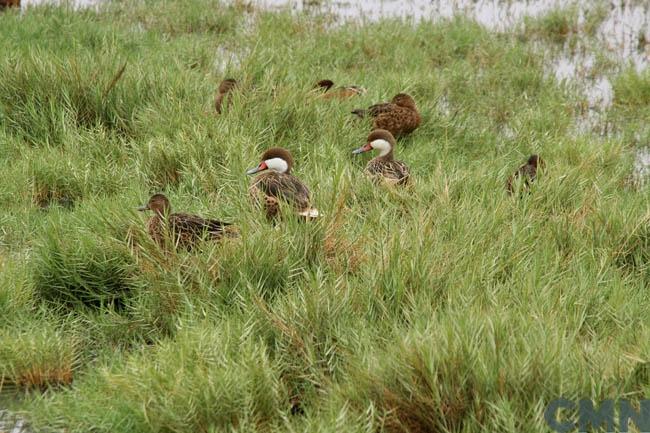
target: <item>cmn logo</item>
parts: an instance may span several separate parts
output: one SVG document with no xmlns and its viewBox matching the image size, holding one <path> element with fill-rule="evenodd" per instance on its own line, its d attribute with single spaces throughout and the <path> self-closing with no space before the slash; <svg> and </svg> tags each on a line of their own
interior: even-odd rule
<svg viewBox="0 0 650 433">
<path fill-rule="evenodd" d="M 619 429 L 615 431 L 615 405 L 614 400 L 605 400 L 596 408 L 591 400 L 583 399 L 576 403 L 567 399 L 561 398 L 550 402 L 544 413 L 544 417 L 547 424 L 551 429 L 559 433 L 567 433 L 576 429 L 580 432 L 596 431 L 603 426 L 606 433 L 630 433 L 630 420 L 641 433 L 650 433 L 650 400 L 640 400 L 638 410 L 627 400 L 618 400 L 618 411 Z M 573 419 L 561 418 L 560 413 L 561 409 L 577 415 L 577 422 Z"/>
</svg>

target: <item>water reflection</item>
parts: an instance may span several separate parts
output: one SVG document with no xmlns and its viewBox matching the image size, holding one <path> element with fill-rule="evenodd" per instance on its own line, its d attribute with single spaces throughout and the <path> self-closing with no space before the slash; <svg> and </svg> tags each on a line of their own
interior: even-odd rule
<svg viewBox="0 0 650 433">
<path fill-rule="evenodd" d="M 0 410 L 0 433 L 30 433 L 25 421 L 21 418 L 4 410 Z"/>
</svg>

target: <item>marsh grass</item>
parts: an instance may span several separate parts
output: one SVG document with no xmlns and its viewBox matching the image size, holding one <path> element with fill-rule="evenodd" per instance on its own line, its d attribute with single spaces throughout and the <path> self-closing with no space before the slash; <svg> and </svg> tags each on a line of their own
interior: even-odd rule
<svg viewBox="0 0 650 433">
<path fill-rule="evenodd" d="M 52 324 L 41 324 L 30 329 L 28 324 L 23 330 L 18 326 L 5 330 L 0 336 L 1 345 L 0 354 L 0 381 L 4 388 L 17 388 L 35 390 L 44 390 L 50 387 L 58 387 L 70 385 L 74 378 L 74 371 L 78 364 L 78 350 L 76 336 L 67 335 L 64 329 L 56 329 Z"/>
<path fill-rule="evenodd" d="M 572 132 L 576 94 L 545 73 L 545 58 L 534 38 L 562 43 L 573 36 L 571 11 L 559 11 L 530 24 L 528 38 L 516 32 L 494 34 L 467 20 L 414 24 L 387 20 L 374 25 L 331 27 L 328 18 L 265 13 L 239 3 L 230 6 L 196 0 L 113 2 L 96 12 L 49 7 L 1 14 L 0 76 L 0 169 L 5 180 L 0 197 L 0 387 L 35 426 L 70 431 L 348 431 L 544 431 L 543 408 L 553 398 L 644 396 L 650 391 L 646 370 L 650 355 L 647 292 L 649 281 L 647 187 L 625 187 L 633 166 L 630 150 L 647 140 L 648 74 L 626 71 L 614 81 L 615 101 L 609 113 L 622 134 L 598 139 Z M 398 143 L 395 156 L 410 165 L 415 184 L 403 190 L 375 185 L 361 173 L 369 158 L 350 155 L 366 138 L 370 124 L 351 117 L 350 110 L 388 99 L 402 90 L 414 95 L 424 120 L 418 131 Z M 306 182 L 323 217 L 307 223 L 290 216 L 271 225 L 248 201 L 246 169 L 256 165 L 263 150 L 276 145 L 290 148 L 296 163 L 293 172 Z M 218 243 L 204 241 L 191 251 L 159 248 L 146 234 L 145 215 L 134 211 L 154 192 L 165 192 L 175 210 L 234 222 L 241 236 Z M 541 154 L 548 166 L 528 192 L 508 196 L 505 180 L 533 153 Z M 325 78 L 366 87 L 367 94 L 350 102 L 321 101 L 308 94 L 315 81 Z M 214 92 L 224 75 L 242 81 L 230 107 L 217 117 L 212 112 Z M 224 62 L 222 48 L 242 55 L 238 62 Z"/>
<path fill-rule="evenodd" d="M 575 6 L 563 9 L 559 9 L 537 18 L 526 18 L 526 34 L 533 37 L 543 38 L 553 43 L 559 44 L 563 44 L 573 35 L 577 32 L 577 28 L 576 19 L 578 12 Z M 594 31 L 590 29 L 595 26 L 592 21 L 597 21 L 599 16 L 598 12 L 601 7 L 595 7 L 593 12 L 590 15 L 591 19 L 587 23 L 587 31 Z"/>
</svg>

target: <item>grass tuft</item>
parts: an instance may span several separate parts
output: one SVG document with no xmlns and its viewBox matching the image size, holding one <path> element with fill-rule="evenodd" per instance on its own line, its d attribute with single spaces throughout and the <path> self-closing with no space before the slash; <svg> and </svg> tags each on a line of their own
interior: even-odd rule
<svg viewBox="0 0 650 433">
<path fill-rule="evenodd" d="M 126 245 L 114 239 L 98 236 L 90 232 L 65 233 L 61 228 L 53 227 L 45 233 L 36 246 L 30 265 L 33 270 L 33 282 L 36 292 L 43 300 L 71 308 L 86 306 L 96 308 L 106 306 L 123 307 L 126 299 L 134 290 L 135 263 Z"/>
</svg>

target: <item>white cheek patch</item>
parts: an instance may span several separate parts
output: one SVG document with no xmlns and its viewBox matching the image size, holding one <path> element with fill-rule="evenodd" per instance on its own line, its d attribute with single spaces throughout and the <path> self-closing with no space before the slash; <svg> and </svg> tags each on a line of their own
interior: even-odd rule
<svg viewBox="0 0 650 433">
<path fill-rule="evenodd" d="M 375 149 L 380 150 L 380 156 L 384 156 L 388 154 L 390 152 L 391 148 L 391 147 L 390 143 L 385 140 L 381 139 L 378 139 L 371 142 L 371 146 Z"/>
<path fill-rule="evenodd" d="M 266 164 L 269 170 L 275 171 L 279 173 L 285 173 L 288 169 L 288 164 L 284 159 L 280 158 L 273 158 L 265 161 Z"/>
</svg>

